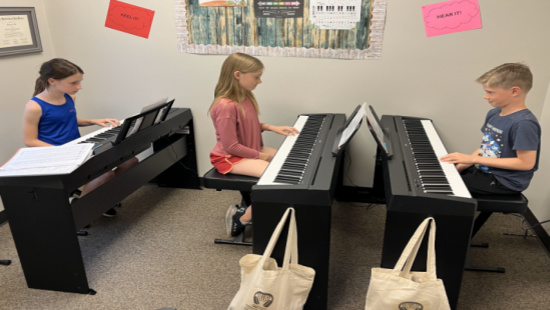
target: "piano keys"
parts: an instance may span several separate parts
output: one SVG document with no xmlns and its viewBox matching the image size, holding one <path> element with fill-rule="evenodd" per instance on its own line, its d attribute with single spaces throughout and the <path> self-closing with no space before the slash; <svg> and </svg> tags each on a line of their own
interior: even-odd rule
<svg viewBox="0 0 550 310">
<path fill-rule="evenodd" d="M 93 156 L 70 174 L 33 176 L 0 177 L 0 194 L 9 219 L 11 230 L 28 286 L 33 288 L 87 294 L 96 294 L 89 286 L 76 232 L 140 187 L 154 179 L 159 185 L 177 187 L 200 188 L 194 146 L 194 135 L 192 114 L 190 109 L 182 108 L 172 108 L 166 120 L 153 126 L 149 127 Z M 68 198 L 70 193 L 91 180 L 150 147 L 153 143 L 153 154 L 118 176 L 70 205 Z"/>
<path fill-rule="evenodd" d="M 300 184 L 304 179 L 304 173 L 309 163 L 316 142 L 325 119 L 325 115 L 314 115 L 310 116 L 304 115 L 300 115 L 293 126 L 300 132 L 298 135 L 291 136 L 287 136 L 278 150 L 266 171 L 259 180 L 258 185 L 287 184 Z"/>
<path fill-rule="evenodd" d="M 406 244 L 422 220 L 429 216 L 434 217 L 437 225 L 436 252 L 437 274 L 444 282 L 451 307 L 456 309 L 464 269 L 469 250 L 470 239 L 476 208 L 476 201 L 472 199 L 456 169 L 451 164 L 439 162 L 439 158 L 447 152 L 430 119 L 386 115 L 382 117 L 381 124 L 388 134 L 393 150 L 393 156 L 389 158 L 379 151 L 378 154 L 381 174 L 375 175 L 375 183 L 383 181 L 385 193 L 387 212 L 381 264 L 382 268 L 393 268 Z M 420 250 L 412 270 L 425 270 L 426 251 Z"/>
<path fill-rule="evenodd" d="M 86 143 L 94 143 L 93 154 L 96 155 L 112 147 L 114 143 L 116 138 L 120 131 L 122 127 L 121 126 L 124 121 L 123 119 L 120 126 L 115 126 L 103 127 L 93 132 L 67 143 L 67 144 Z"/>
<path fill-rule="evenodd" d="M 79 143 L 94 143 L 93 152 L 96 155 L 131 137 L 144 130 L 152 126 L 159 124 L 165 120 L 171 111 L 171 107 L 175 100 L 168 101 L 164 98 L 150 105 L 144 107 L 139 114 L 130 117 L 120 122 L 119 126 L 111 127 L 111 126 L 102 128 L 90 134 L 86 135 L 66 144 Z M 133 151 L 137 154 L 137 149 Z"/>
<path fill-rule="evenodd" d="M 253 221 L 253 232 L 254 236 L 253 249 L 254 254 L 262 254 L 276 225 L 288 206 L 295 207 L 299 238 L 298 243 L 300 264 L 314 268 L 316 272 L 315 280 L 304 309 L 324 310 L 327 306 L 331 217 L 331 208 L 337 183 L 341 162 L 340 158 L 332 154 L 338 131 L 342 128 L 345 122 L 345 114 L 310 114 L 299 116 L 293 126 L 301 132 L 295 136 L 287 136 L 259 181 L 252 189 Z M 286 237 L 281 237 L 273 252 L 272 256 L 282 265 Z"/>
<path fill-rule="evenodd" d="M 408 137 L 409 144 L 418 174 L 421 188 L 424 193 L 437 193 L 451 195 L 468 198 L 472 198 L 454 165 L 438 160 L 443 156 L 447 154 L 447 152 L 435 129 L 431 120 L 407 119 L 403 119 L 403 123 Z"/>
</svg>

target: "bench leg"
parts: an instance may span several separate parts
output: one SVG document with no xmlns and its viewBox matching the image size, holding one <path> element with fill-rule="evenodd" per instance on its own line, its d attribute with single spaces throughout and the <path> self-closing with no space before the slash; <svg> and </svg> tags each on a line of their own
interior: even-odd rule
<svg viewBox="0 0 550 310">
<path fill-rule="evenodd" d="M 497 267 L 483 267 L 473 266 L 470 257 L 468 257 L 465 268 L 465 270 L 470 271 L 486 272 L 505 273 L 505 268 Z M 471 239 L 473 238 L 489 218 L 492 214 L 492 212 L 484 212 L 482 211 L 476 218 L 474 222 Z M 470 246 L 475 247 L 482 247 L 487 248 L 489 244 L 485 243 L 475 244 L 471 243 Z"/>
<path fill-rule="evenodd" d="M 245 239 L 246 227 L 251 226 L 249 225 L 247 226 L 245 227 L 245 231 L 236 237 L 232 240 L 220 239 L 215 239 L 214 243 L 217 244 L 226 244 L 237 245 L 248 246 L 252 246 L 252 242 L 249 242 L 245 241 Z"/>
<path fill-rule="evenodd" d="M 492 212 L 484 212 L 482 211 L 476 218 L 474 222 L 471 239 L 472 238 L 473 238 L 485 223 L 489 218 L 492 214 Z"/>
</svg>

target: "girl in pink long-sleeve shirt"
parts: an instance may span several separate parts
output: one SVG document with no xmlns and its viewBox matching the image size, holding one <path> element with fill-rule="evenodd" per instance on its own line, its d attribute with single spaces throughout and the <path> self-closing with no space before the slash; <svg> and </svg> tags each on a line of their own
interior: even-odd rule
<svg viewBox="0 0 550 310">
<path fill-rule="evenodd" d="M 209 110 L 216 132 L 217 143 L 210 154 L 211 161 L 220 173 L 225 174 L 229 173 L 261 177 L 276 152 L 276 148 L 264 147 L 261 135 L 262 131 L 271 131 L 285 136 L 299 133 L 295 128 L 287 126 L 277 126 L 261 123 L 258 117 L 259 109 L 255 98 L 252 92 L 260 82 L 264 67 L 259 59 L 243 53 L 233 53 L 223 63 L 219 79 L 215 89 L 215 98 Z M 232 205 L 226 213 L 226 223 L 228 234 L 234 237 L 243 232 L 245 227 L 252 219 L 251 207 L 246 208 Z"/>
</svg>

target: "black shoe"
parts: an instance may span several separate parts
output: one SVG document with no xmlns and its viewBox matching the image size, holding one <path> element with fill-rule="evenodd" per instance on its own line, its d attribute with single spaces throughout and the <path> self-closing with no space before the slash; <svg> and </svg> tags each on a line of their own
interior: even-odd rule
<svg viewBox="0 0 550 310">
<path fill-rule="evenodd" d="M 116 216 L 117 212 L 114 208 L 112 208 L 108 210 L 104 213 L 103 212 L 103 216 L 108 217 L 112 217 Z"/>
</svg>

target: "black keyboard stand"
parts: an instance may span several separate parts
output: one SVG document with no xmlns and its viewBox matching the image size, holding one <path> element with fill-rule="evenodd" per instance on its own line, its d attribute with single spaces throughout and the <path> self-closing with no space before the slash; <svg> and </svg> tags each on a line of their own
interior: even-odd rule
<svg viewBox="0 0 550 310">
<path fill-rule="evenodd" d="M 165 121 L 140 131 L 111 148 L 93 156 L 69 174 L 58 174 L 31 176 L 6 176 L 0 178 L 0 194 L 4 206 L 9 216 L 10 227 L 27 284 L 29 288 L 85 294 L 96 294 L 89 286 L 77 232 L 145 184 L 154 182 L 161 186 L 167 186 L 181 188 L 199 188 L 195 151 L 193 122 L 190 108 L 173 108 Z M 79 199 L 70 203 L 68 197 L 78 188 L 152 146 L 151 155 Z"/>
</svg>

